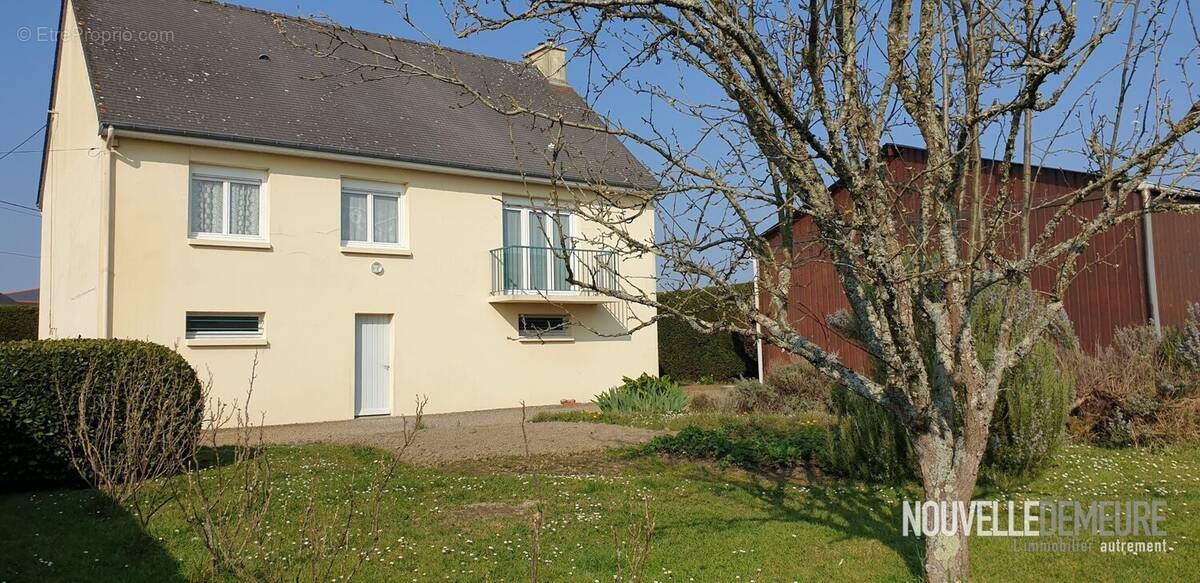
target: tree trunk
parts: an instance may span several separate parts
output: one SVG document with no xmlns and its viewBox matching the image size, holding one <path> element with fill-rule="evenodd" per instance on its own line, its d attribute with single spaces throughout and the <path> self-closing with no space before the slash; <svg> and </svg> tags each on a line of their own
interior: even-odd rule
<svg viewBox="0 0 1200 583">
<path fill-rule="evenodd" d="M 941 516 L 944 527 L 935 535 L 925 537 L 925 577 L 931 583 L 949 583 L 965 581 L 969 578 L 969 539 L 961 515 L 954 521 L 955 508 L 959 502 L 969 505 L 975 487 L 979 463 L 983 451 L 970 439 L 966 447 L 957 444 L 952 436 L 943 436 L 931 433 L 917 436 L 914 446 L 922 478 L 925 500 L 935 502 L 943 509 Z"/>
<path fill-rule="evenodd" d="M 926 555 L 925 562 L 926 580 L 932 583 L 949 583 L 967 581 L 969 574 L 969 540 L 965 532 L 960 528 L 956 534 L 950 535 L 939 535 L 926 537 Z"/>
</svg>

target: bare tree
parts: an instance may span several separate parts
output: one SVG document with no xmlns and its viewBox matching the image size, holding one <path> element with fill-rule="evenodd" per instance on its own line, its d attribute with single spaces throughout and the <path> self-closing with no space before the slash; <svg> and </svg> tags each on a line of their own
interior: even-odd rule
<svg viewBox="0 0 1200 583">
<path fill-rule="evenodd" d="M 832 380 L 895 413 L 914 447 L 926 499 L 945 502 L 971 499 L 1001 379 L 1034 345 L 1063 306 L 1064 292 L 1082 267 L 1089 243 L 1109 229 L 1153 212 L 1196 210 L 1181 188 L 1196 178 L 1195 134 L 1200 122 L 1200 103 L 1187 79 L 1197 77 L 1197 19 L 1189 4 L 1164 0 L 1075 2 L 1020 0 L 445 0 L 451 23 L 462 37 L 532 24 L 572 52 L 571 69 L 588 73 L 579 94 L 598 109 L 611 94 L 645 106 L 619 120 L 548 109 L 460 68 L 453 58 L 413 58 L 390 42 L 317 20 L 285 31 L 301 46 L 341 64 L 340 70 L 313 78 L 352 84 L 418 76 L 460 87 L 466 106 L 491 108 L 517 123 L 545 126 L 552 152 L 539 161 L 524 144 L 513 144 L 517 155 L 552 176 L 551 198 L 572 201 L 576 214 L 604 228 L 592 243 L 628 254 L 657 256 L 662 267 L 657 289 L 704 287 L 726 317 L 714 318 L 656 301 L 656 283 L 621 275 L 614 282 L 591 273 L 571 273 L 572 284 L 659 310 L 657 316 L 637 322 L 634 329 L 669 315 L 705 331 L 730 331 L 757 337 L 808 361 Z M 797 331 L 787 314 L 800 300 L 792 275 L 814 259 L 813 243 L 835 267 L 861 343 L 885 374 L 866 375 Z M 639 190 L 576 178 L 572 139 L 593 133 L 622 139 L 656 169 L 659 188 Z M 1033 309 L 1003 313 L 995 354 L 981 358 L 971 331 L 972 309 L 985 292 L 1011 299 L 1029 288 L 1035 270 L 1053 274 Z M 1072 159 L 1092 172 L 1085 184 L 1050 200 L 1031 200 L 1018 181 L 1034 156 Z M 968 576 L 968 540 L 960 533 L 927 537 L 925 568 L 930 581 L 962 580 Z M 928 166 L 911 180 L 897 181 L 888 174 L 887 142 L 917 140 L 928 153 Z M 756 261 L 763 303 L 735 289 Z M 799 241 L 789 226 L 803 217 L 816 228 L 813 241 Z M 633 226 L 645 213 L 657 212 L 657 236 Z M 1027 229 L 1018 248 L 1006 243 L 1013 228 Z M 781 244 L 773 244 L 762 232 L 779 223 Z M 1040 226 L 1023 219 L 1034 210 L 1050 213 Z M 999 189 L 983 183 L 984 172 L 999 172 Z M 848 197 L 835 198 L 829 186 L 836 182 Z"/>
</svg>

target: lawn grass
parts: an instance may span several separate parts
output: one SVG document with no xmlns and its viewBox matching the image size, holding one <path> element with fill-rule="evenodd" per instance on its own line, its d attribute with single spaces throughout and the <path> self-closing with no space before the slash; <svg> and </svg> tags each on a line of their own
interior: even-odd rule
<svg viewBox="0 0 1200 583">
<path fill-rule="evenodd" d="M 709 464 L 622 457 L 613 453 L 472 462 L 436 468 L 401 467 L 383 500 L 380 547 L 358 576 L 363 581 L 528 581 L 532 515 L 539 499 L 544 518 L 540 572 L 543 580 L 611 581 L 618 567 L 617 550 L 647 501 L 656 522 L 652 548 L 642 579 L 665 581 L 913 580 L 919 576 L 920 541 L 900 536 L 900 500 L 918 496 L 912 487 L 881 486 L 816 477 L 769 478 Z M 1094 500 L 1163 498 L 1168 501 L 1167 531 L 1174 550 L 1164 555 L 1062 554 L 1014 551 L 1011 539 L 972 539 L 972 562 L 975 581 L 1048 580 L 1071 581 L 1194 580 L 1200 563 L 1200 512 L 1200 447 L 1183 447 L 1157 452 L 1070 446 L 1047 474 L 1019 491 L 979 495 Z M 207 580 L 211 576 L 203 549 L 176 509 L 170 507 L 153 522 L 149 538 L 139 535 L 132 519 L 86 490 L 61 490 L 1 495 L 0 581 L 122 580 L 131 581 Z M 313 446 L 269 448 L 278 503 L 264 538 L 273 554 L 261 557 L 263 568 L 280 569 L 304 543 L 298 529 L 307 491 L 315 491 L 328 506 L 362 497 L 388 454 L 370 448 Z M 361 538 L 370 521 L 359 520 Z"/>
</svg>

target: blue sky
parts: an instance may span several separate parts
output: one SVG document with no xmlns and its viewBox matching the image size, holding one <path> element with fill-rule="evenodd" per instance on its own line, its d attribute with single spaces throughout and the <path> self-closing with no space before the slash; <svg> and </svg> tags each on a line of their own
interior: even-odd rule
<svg viewBox="0 0 1200 583">
<path fill-rule="evenodd" d="M 0 154 L 6 152 L 45 123 L 54 46 L 51 42 L 18 41 L 18 27 L 56 26 L 58 15 L 57 2 L 5 2 L 0 8 L 0 21 L 5 23 L 0 34 L 0 68 L 9 82 L 0 95 Z M 0 204 L 0 237 L 0 291 L 37 286 L 38 259 L 9 253 L 38 256 L 40 221 L 36 214 Z M 40 134 L 0 162 L 0 200 L 31 207 L 35 206 L 41 156 L 42 138 Z"/>
<path fill-rule="evenodd" d="M 58 25 L 58 2 L 54 0 L 24 1 L 0 0 L 0 70 L 9 84 L 0 95 L 0 156 L 44 125 L 55 45 L 45 39 Z M 453 48 L 514 60 L 545 37 L 545 32 L 532 24 L 467 39 L 456 39 L 437 0 L 396 1 L 421 27 L 421 34 L 409 27 L 394 7 L 381 0 L 236 0 L 242 4 L 292 14 L 326 14 L 343 25 L 412 38 L 426 36 Z M 0 161 L 0 273 L 0 291 L 38 286 L 39 220 L 36 212 L 21 208 L 35 206 L 41 158 L 42 137 L 41 133 Z M 1089 62 L 1080 78 L 1082 82 L 1065 95 L 1062 103 L 1081 107 L 1071 113 L 1062 107 L 1040 115 L 1034 131 L 1039 139 L 1088 126 L 1087 115 L 1112 107 L 1126 32 L 1123 27 Z M 1193 98 L 1188 78 L 1200 78 L 1200 57 L 1189 21 L 1200 26 L 1200 17 L 1185 2 L 1167 3 L 1164 20 L 1174 19 L 1176 34 L 1163 48 L 1162 82 L 1154 84 L 1144 72 L 1135 79 L 1130 97 L 1137 102 L 1156 95 L 1154 89 L 1171 92 L 1178 105 Z M 635 131 L 644 127 L 641 120 L 648 103 L 624 90 L 605 92 L 596 109 Z M 693 73 L 680 72 L 670 63 L 663 63 L 635 73 L 642 79 L 668 80 L 678 77 L 687 86 L 683 101 L 712 101 L 715 88 Z M 1086 162 L 1076 153 L 1083 143 L 1076 136 L 1051 145 L 1040 140 L 1034 161 L 1068 167 L 1083 168 Z M 665 124 L 685 135 L 699 128 L 690 120 L 676 116 Z M 572 84 L 581 88 L 588 64 L 581 62 L 571 64 Z M 908 129 L 899 128 L 888 139 L 918 145 Z M 1080 23 L 1088 28 L 1092 3 L 1081 3 Z M 710 159 L 722 156 L 719 149 L 702 148 L 701 153 Z M 1121 134 L 1136 130 L 1136 121 L 1127 121 Z M 985 136 L 985 156 L 995 140 Z M 1094 87 L 1085 85 L 1100 76 L 1105 79 Z M 1197 138 L 1187 140 L 1195 150 Z M 652 168 L 656 161 L 643 157 Z M 1075 118 L 1082 111 L 1084 119 Z"/>
<path fill-rule="evenodd" d="M 0 71 L 9 82 L 0 95 L 0 155 L 6 152 L 45 123 L 55 46 L 53 42 L 39 41 L 37 31 L 57 29 L 59 2 L 52 0 L 22 1 L 0 0 Z M 0 203 L 0 291 L 38 286 L 40 220 L 35 213 Z M 239 4 L 292 14 L 327 14 L 340 23 L 358 28 L 413 38 L 417 35 L 391 7 L 378 0 L 237 0 Z M 448 46 L 516 61 L 543 38 L 542 31 L 529 27 L 494 33 L 485 37 L 463 40 L 454 37 L 437 2 L 431 0 L 412 3 L 408 8 L 425 33 Z M 0 162 L 0 200 L 28 207 L 35 207 L 41 160 L 42 134 L 38 135 Z"/>
</svg>

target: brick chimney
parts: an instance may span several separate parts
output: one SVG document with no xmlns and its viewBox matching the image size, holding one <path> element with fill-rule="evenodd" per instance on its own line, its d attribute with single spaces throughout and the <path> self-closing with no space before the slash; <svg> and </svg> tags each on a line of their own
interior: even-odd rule
<svg viewBox="0 0 1200 583">
<path fill-rule="evenodd" d="M 569 86 L 566 75 L 566 51 L 551 41 L 547 40 L 523 55 L 524 61 L 527 65 L 535 67 L 544 75 L 551 84 L 562 86 Z"/>
</svg>

